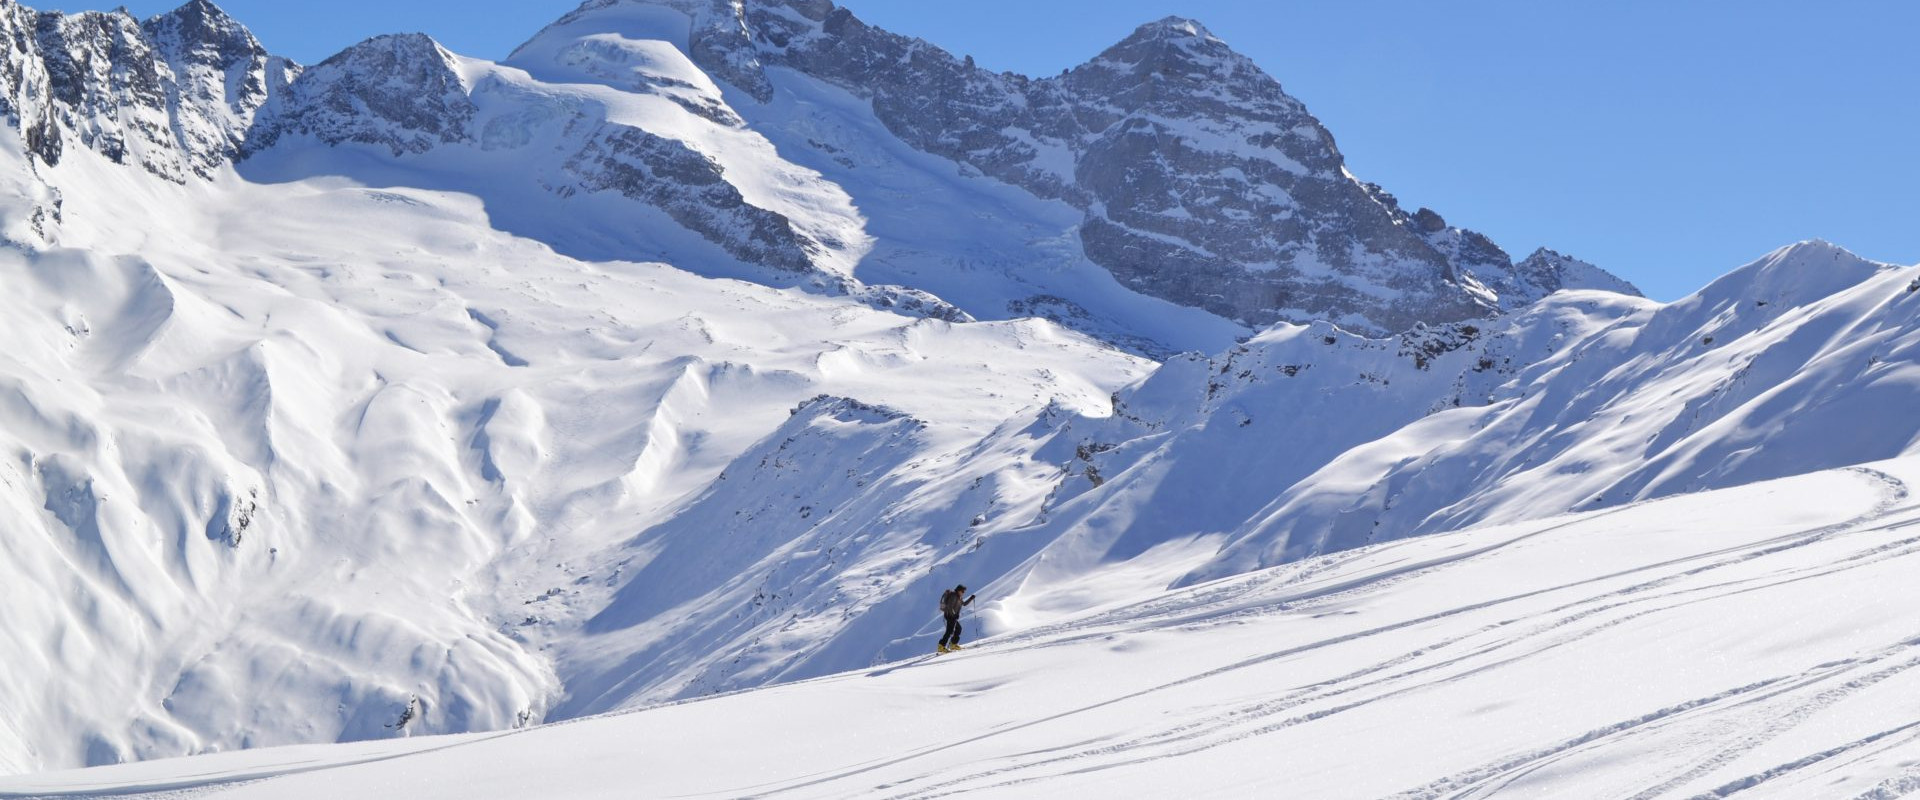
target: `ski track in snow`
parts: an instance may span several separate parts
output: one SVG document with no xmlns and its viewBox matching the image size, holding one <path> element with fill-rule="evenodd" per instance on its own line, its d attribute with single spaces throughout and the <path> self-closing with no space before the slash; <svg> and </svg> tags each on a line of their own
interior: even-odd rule
<svg viewBox="0 0 1920 800">
<path fill-rule="evenodd" d="M 1918 526 L 1920 519 L 1881 528 L 1865 527 L 1892 514 L 1920 507 L 1897 508 L 1911 493 L 1900 479 L 1876 469 L 1858 468 L 1850 471 L 1878 485 L 1883 497 L 1869 512 L 1844 522 L 1617 573 L 1453 609 L 1412 620 L 1284 650 L 944 746 L 968 744 L 1217 677 L 1255 665 L 1506 604 L 1663 569 L 1685 567 L 1636 584 L 1558 606 L 1546 615 L 1563 617 L 1457 657 L 1369 681 L 1363 680 L 1520 621 L 1504 620 L 1469 634 L 1440 640 L 1340 678 L 1316 684 L 1270 702 L 1237 710 L 1226 720 L 1206 720 L 1123 741 L 1092 741 L 1024 754 L 1019 766 L 928 778 L 960 789 L 915 789 L 885 796 L 896 799 L 943 797 L 977 791 L 1011 788 L 1057 775 L 1007 779 L 1007 775 L 1101 758 L 1107 763 L 1070 769 L 1073 775 L 1182 756 L 1324 718 L 1406 693 L 1427 691 L 1529 658 L 1647 616 L 1788 582 L 1828 576 L 1874 562 L 1920 553 L 1920 538 L 1892 542 L 1829 567 L 1809 568 L 1662 593 L 1658 590 L 1704 574 L 1821 543 L 1849 533 Z M 1769 714 L 1770 723 L 1685 773 L 1634 797 L 1657 797 L 1734 759 L 1841 699 L 1920 664 L 1917 657 L 1847 681 L 1803 701 L 1798 694 L 1883 663 L 1920 645 L 1919 636 L 1873 656 L 1740 686 L 1598 729 L 1558 744 L 1453 775 L 1394 798 L 1474 797 L 1578 749 L 1695 711 L 1728 703 L 1757 704 L 1785 696 L 1797 705 L 1790 714 Z M 1240 616 L 1298 611 L 1351 594 L 1386 591 L 1404 580 L 1443 569 L 1596 518 L 1551 526 L 1467 553 L 1406 566 L 1291 597 L 1238 602 L 1273 589 L 1265 580 L 1242 581 L 1227 591 L 1195 590 L 1192 595 L 1114 610 L 1082 622 L 1022 633 L 995 647 L 995 655 L 1029 647 L 1058 647 L 1113 635 L 1098 629 L 1105 620 L 1123 619 L 1137 624 L 1151 621 L 1167 628 L 1190 628 Z M 1526 652 L 1303 715 L 1252 726 L 1294 708 L 1438 672 L 1557 633 L 1586 619 L 1626 607 L 1702 595 L 1622 616 L 1531 647 Z M 773 797 L 911 761 L 924 753 L 911 753 L 779 787 L 739 787 L 748 797 Z M 1840 753 L 1836 751 L 1780 768 L 1798 768 Z M 1061 637 L 1060 630 L 1092 626 L 1093 632 Z M 1320 570 L 1310 570 L 1279 586 L 1294 585 Z M 1740 782 L 1741 789 L 1772 777 L 1772 773 Z M 1863 745 L 1906 728 L 1901 728 L 1849 746 Z M 1190 605 L 1205 611 L 1178 613 Z"/>
<path fill-rule="evenodd" d="M 1029 724 L 1036 725 L 1187 684 L 1203 681 L 1257 664 L 1530 598 L 1643 572 L 1705 560 L 1709 563 L 1554 608 L 1549 614 L 1572 613 L 1528 633 L 1506 637 L 1490 647 L 1365 684 L 1356 681 L 1441 651 L 1516 621 L 1510 619 L 1467 635 L 1434 642 L 1395 658 L 1271 702 L 1236 711 L 1228 721 L 1208 720 L 1130 740 L 1074 750 L 1019 765 L 961 776 L 940 776 L 939 781 L 967 787 L 949 790 L 920 790 L 888 796 L 895 799 L 944 797 L 973 791 L 1009 788 L 1039 778 L 981 783 L 975 781 L 1087 759 L 1121 756 L 1110 763 L 1071 770 L 1087 772 L 1182 756 L 1337 714 L 1405 693 L 1432 690 L 1677 606 L 1664 606 L 1624 616 L 1555 640 L 1508 659 L 1481 664 L 1446 677 L 1377 694 L 1355 702 L 1252 727 L 1247 724 L 1302 706 L 1451 667 L 1558 631 L 1581 620 L 1630 605 L 1721 588 L 1749 591 L 1744 580 L 1649 597 L 1631 598 L 1695 576 L 1818 543 L 1860 528 L 1891 514 L 1911 494 L 1904 482 L 1879 470 L 1860 468 L 1851 471 L 1881 485 L 1885 496 L 1871 511 L 1848 521 L 1751 544 L 1459 608 L 1393 625 L 1277 652 Z M 1585 744 L 1697 708 L 1764 689 L 1782 681 L 1797 680 L 1786 691 L 1798 690 L 1882 661 L 1920 644 L 1919 637 L 1874 657 L 1836 670 L 1757 683 L 1648 714 L 1549 748 L 1438 781 L 1434 786 L 1394 796 L 1407 800 L 1475 796 L 1454 791 L 1524 770 Z M 1458 556 L 1413 565 L 1303 596 L 1234 608 L 1231 613 L 1276 613 L 1350 593 L 1384 591 L 1407 577 L 1431 572 L 1563 529 L 1556 525 Z M 1859 689 L 1920 664 L 1917 658 L 1821 694 L 1797 716 L 1777 717 L 1766 733 L 1752 735 L 1745 748 L 1732 748 L 1688 774 L 1635 797 L 1654 797 L 1751 749 L 1811 713 Z M 1821 577 L 1858 567 L 1857 563 L 1813 572 Z M 1046 643 L 1050 647 L 1103 634 L 1092 633 Z M 1233 594 L 1241 597 L 1260 591 L 1256 581 L 1251 583 Z M 1879 556 L 1884 559 L 1920 552 L 1904 548 Z M 1169 626 L 1192 626 L 1191 616 L 1168 621 Z M 1686 601 L 1696 603 L 1728 596 L 1724 592 Z M 823 783 L 857 774 L 852 772 L 818 779 Z M 783 791 L 805 787 L 810 784 L 783 787 Z M 1919 519 L 1897 527 L 1920 525 Z"/>
</svg>

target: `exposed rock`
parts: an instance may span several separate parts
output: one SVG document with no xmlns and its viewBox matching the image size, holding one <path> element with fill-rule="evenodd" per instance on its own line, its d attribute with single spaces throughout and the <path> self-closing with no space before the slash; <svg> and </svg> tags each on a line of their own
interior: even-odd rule
<svg viewBox="0 0 1920 800">
<path fill-rule="evenodd" d="M 1436 212 L 1412 220 L 1386 194 L 1351 177 L 1330 133 L 1271 77 L 1196 22 L 1175 17 L 1148 24 L 1087 64 L 1046 80 L 990 72 L 924 42 L 877 29 L 823 0 L 752 0 L 700 4 L 674 0 L 676 9 L 698 4 L 695 31 L 727 9 L 743 10 L 756 52 L 744 54 L 736 37 L 718 60 L 712 48 L 692 55 L 716 75 L 754 63 L 795 69 L 869 98 L 879 119 L 904 141 L 1045 197 L 1063 199 L 1086 210 L 1081 239 L 1086 253 L 1132 289 L 1254 325 L 1325 318 L 1370 334 L 1485 316 L 1503 307 L 1479 272 L 1505 276 L 1512 262 L 1484 236 L 1449 228 Z M 739 79 L 758 87 L 765 73 Z M 618 4 L 605 0 L 576 13 Z"/>
<path fill-rule="evenodd" d="M 299 69 L 294 63 L 269 55 L 246 29 L 207 0 L 195 0 L 177 10 L 142 22 L 123 11 L 79 13 L 37 12 L 9 2 L 0 5 L 0 109 L 23 135 L 29 152 L 41 164 L 58 165 L 72 143 L 179 183 L 194 175 L 205 177 L 235 157 L 257 112 Z"/>
<path fill-rule="evenodd" d="M 585 149 L 568 161 L 567 169 L 588 191 L 610 190 L 660 208 L 682 225 L 715 242 L 742 260 L 797 271 L 810 270 L 809 245 L 782 215 L 747 203 L 735 186 L 725 180 L 721 165 L 678 140 L 657 136 L 635 128 L 609 125 L 591 139 Z"/>
<path fill-rule="evenodd" d="M 249 142 L 249 150 L 262 150 L 288 135 L 308 134 L 330 145 L 352 142 L 386 147 L 395 155 L 425 152 L 439 145 L 470 141 L 476 108 L 458 74 L 454 56 L 425 34 L 382 36 L 367 40 L 311 68 L 290 87 L 287 100 Z"/>
<path fill-rule="evenodd" d="M 1541 248 L 1515 266 L 1513 275 L 1522 297 L 1529 296 L 1538 299 L 1559 290 L 1602 290 L 1641 297 L 1641 291 L 1632 284 L 1594 265 L 1549 249 Z"/>
</svg>

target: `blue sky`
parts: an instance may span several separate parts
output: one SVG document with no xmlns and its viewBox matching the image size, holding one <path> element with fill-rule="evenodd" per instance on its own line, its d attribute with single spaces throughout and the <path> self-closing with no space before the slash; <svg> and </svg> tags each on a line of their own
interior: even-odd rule
<svg viewBox="0 0 1920 800">
<path fill-rule="evenodd" d="M 844 0 L 867 21 L 931 41 L 995 69 L 1047 75 L 1084 61 L 1146 21 L 1173 14 L 1194 17 L 1268 69 L 1332 129 L 1356 174 L 1385 186 L 1410 207 L 1431 206 L 1456 224 L 1484 231 L 1517 256 L 1544 245 L 1593 261 L 1638 283 L 1655 298 L 1674 299 L 1775 247 L 1805 238 L 1827 238 L 1873 259 L 1920 264 L 1920 60 L 1913 57 L 1920 4 L 1883 0 L 1677 2 L 1656 0 L 1568 3 L 1513 0 L 1307 2 L 1281 0 Z M 311 63 L 376 32 L 426 31 L 464 54 L 497 58 L 576 4 L 575 0 L 338 0 L 326 3 L 228 0 L 221 5 L 252 27 L 269 48 Z M 177 2 L 127 2 L 132 12 L 146 16 Z M 89 5 L 28 2 L 73 11 Z"/>
</svg>

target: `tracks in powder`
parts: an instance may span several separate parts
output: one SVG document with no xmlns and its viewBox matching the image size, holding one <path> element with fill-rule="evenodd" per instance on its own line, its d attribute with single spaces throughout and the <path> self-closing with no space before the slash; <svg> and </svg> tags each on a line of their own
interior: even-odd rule
<svg viewBox="0 0 1920 800">
<path fill-rule="evenodd" d="M 1653 615 L 1920 554 L 1920 535 L 1887 542 L 1830 562 L 1702 583 L 1714 573 L 1856 534 L 1920 527 L 1920 519 L 1874 527 L 1873 523 L 1917 509 L 1900 506 L 1911 494 L 1903 482 L 1885 473 L 1865 468 L 1852 471 L 1881 486 L 1882 498 L 1866 513 L 1839 523 L 1487 601 L 1267 654 L 1008 729 L 1029 728 L 1330 646 L 1402 630 L 1547 595 L 1611 584 L 1606 590 L 1537 612 L 1495 621 L 1466 633 L 1439 638 L 1345 675 L 1300 687 L 1224 714 L 1125 739 L 1087 742 L 1018 755 L 1016 764 L 967 774 L 947 774 L 899 782 L 879 790 L 891 798 L 928 798 L 998 788 L 1184 756 L 1490 673 Z M 1657 797 L 1716 770 L 1785 733 L 1816 712 L 1920 664 L 1920 652 L 1912 641 L 1897 643 L 1879 653 L 1745 684 L 1668 706 L 1453 774 L 1394 798 L 1483 797 L 1534 771 L 1592 746 L 1683 719 L 1702 710 L 1747 705 L 1766 723 L 1743 727 L 1743 736 L 1639 795 Z M 1369 594 L 1560 529 L 1557 525 L 1476 550 L 1270 601 L 1257 600 L 1258 590 L 1219 592 L 1208 598 L 1158 599 L 1160 622 L 1193 627 L 1250 614 L 1303 611 L 1360 593 Z M 1012 646 L 1055 646 L 1058 640 L 1027 643 L 1014 639 Z M 997 732 L 958 744 L 973 743 L 1006 732 Z M 1620 579 L 1645 578 L 1620 588 Z M 816 783 L 851 777 L 838 774 Z M 1300 581 L 1282 580 L 1281 589 Z"/>
</svg>

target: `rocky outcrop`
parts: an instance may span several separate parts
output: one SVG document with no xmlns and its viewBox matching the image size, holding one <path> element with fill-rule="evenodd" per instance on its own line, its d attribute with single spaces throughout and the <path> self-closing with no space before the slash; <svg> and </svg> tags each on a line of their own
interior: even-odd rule
<svg viewBox="0 0 1920 800">
<path fill-rule="evenodd" d="M 358 44 L 314 67 L 295 82 L 269 122 L 262 125 L 249 142 L 250 152 L 270 147 L 284 136 L 306 134 L 331 145 L 350 142 L 384 147 L 396 155 L 425 152 L 440 145 L 469 141 L 476 109 L 457 70 L 454 56 L 425 34 L 380 36 Z"/>
<path fill-rule="evenodd" d="M 1603 290 L 1636 297 L 1644 296 L 1636 286 L 1592 264 L 1543 247 L 1519 263 L 1484 234 L 1450 225 L 1437 212 L 1424 207 L 1407 216 L 1393 197 L 1375 184 L 1366 184 L 1374 199 L 1388 209 L 1399 224 L 1413 228 L 1428 245 L 1443 255 L 1473 291 L 1487 303 L 1502 311 L 1514 311 L 1527 307 L 1560 290 Z"/>
<path fill-rule="evenodd" d="M 567 169 L 588 191 L 612 191 L 658 208 L 685 227 L 718 244 L 742 260 L 802 273 L 811 269 L 808 243 L 795 233 L 786 216 L 748 204 L 737 188 L 725 179 L 723 169 L 710 158 L 682 142 L 627 126 L 608 125 L 590 139 L 586 147 L 567 162 Z"/>
<path fill-rule="evenodd" d="M 69 14 L 34 11 L 11 2 L 0 2 L 0 109 L 22 134 L 30 155 L 40 164 L 57 165 L 71 147 L 83 147 L 175 182 L 206 175 L 238 154 L 255 114 L 299 71 L 295 64 L 270 55 L 246 29 L 207 0 L 195 0 L 175 11 L 140 22 L 125 11 Z"/>
<path fill-rule="evenodd" d="M 1541 248 L 1514 266 L 1513 275 L 1516 288 L 1512 293 L 1513 297 L 1537 299 L 1561 290 L 1601 290 L 1642 297 L 1641 291 L 1631 283 L 1587 262 L 1545 248 Z"/>
</svg>

